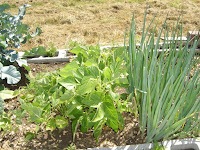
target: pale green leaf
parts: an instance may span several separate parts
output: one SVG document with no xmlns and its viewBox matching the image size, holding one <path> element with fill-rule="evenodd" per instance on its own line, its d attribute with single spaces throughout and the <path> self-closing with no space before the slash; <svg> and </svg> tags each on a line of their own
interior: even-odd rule
<svg viewBox="0 0 200 150">
<path fill-rule="evenodd" d="M 8 90 L 1 90 L 0 93 L 0 97 L 5 100 L 6 99 L 11 99 L 15 97 L 16 96 L 12 94 L 14 94 L 14 91 Z"/>
<path fill-rule="evenodd" d="M 92 122 L 96 122 L 102 120 L 104 117 L 104 110 L 103 112 L 102 104 L 100 103 L 97 108 L 97 110 L 92 120 Z"/>
<path fill-rule="evenodd" d="M 76 85 L 76 81 L 73 79 L 75 78 L 71 76 L 67 76 L 69 77 L 64 78 L 58 82 L 68 90 L 70 90 L 74 89 Z"/>
<path fill-rule="evenodd" d="M 97 107 L 98 104 L 99 106 L 99 102 L 100 104 L 103 100 L 104 96 L 102 92 L 93 91 L 95 92 L 92 93 L 88 96 L 82 100 L 82 103 L 91 107 Z"/>
<path fill-rule="evenodd" d="M 83 95 L 87 93 L 90 93 L 95 90 L 95 88 L 97 84 L 97 80 L 88 76 L 87 76 L 83 78 L 80 86 L 78 87 L 77 92 L 78 94 Z"/>
</svg>

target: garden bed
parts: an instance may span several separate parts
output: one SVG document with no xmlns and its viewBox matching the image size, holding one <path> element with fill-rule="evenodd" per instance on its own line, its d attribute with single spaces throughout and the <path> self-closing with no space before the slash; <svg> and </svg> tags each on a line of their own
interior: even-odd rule
<svg viewBox="0 0 200 150">
<path fill-rule="evenodd" d="M 16 132 L 11 132 L 5 135 L 5 137 L 0 139 L 0 147 L 4 149 L 34 149 L 64 149 L 70 146 L 72 142 L 72 136 L 73 134 L 71 128 L 71 122 L 68 127 L 64 128 L 60 133 L 58 129 L 52 132 L 50 131 L 45 131 L 45 129 L 39 131 L 36 138 L 30 141 L 24 142 L 26 133 L 28 132 L 32 132 L 36 129 L 36 124 L 32 123 L 27 124 L 27 120 L 23 118 L 22 124 Z M 93 135 L 92 130 L 85 133 L 80 132 L 80 129 L 76 134 L 76 136 L 74 144 L 77 149 L 82 149 L 98 147 L 109 147 L 125 145 L 136 144 L 140 144 L 144 142 L 144 141 L 141 137 L 137 120 L 133 116 L 132 114 L 128 113 L 124 113 L 123 115 L 125 122 L 124 130 L 117 133 L 110 128 L 105 126 L 103 129 L 102 134 L 99 139 L 99 142 L 97 143 Z M 67 64 L 65 63 L 60 63 L 40 64 L 36 64 L 30 63 L 29 65 L 31 69 L 32 74 L 35 76 L 37 73 L 55 71 L 63 67 Z M 6 100 L 5 109 L 6 111 L 15 109 L 19 108 L 20 104 L 16 98 L 10 100 Z M 125 92 L 122 88 L 119 92 Z"/>
<path fill-rule="evenodd" d="M 12 16 L 8 13 L 3 12 L 10 7 L 8 4 L 0 5 L 1 18 L 8 18 L 1 21 L 1 26 L 6 30 L 1 30 L 3 35 L 0 49 L 2 54 L 0 70 L 1 76 L 1 92 L 5 94 L 4 86 L 16 91 L 11 91 L 13 97 L 8 99 L 2 96 L 0 98 L 0 126 L 2 131 L 0 137 L 0 146 L 5 149 L 83 149 L 97 147 L 110 147 L 154 142 L 155 143 L 170 139 L 194 137 L 199 136 L 199 131 L 200 121 L 199 117 L 200 109 L 200 101 L 199 92 L 200 88 L 199 63 L 199 57 L 195 56 L 197 44 L 196 40 L 190 48 L 187 40 L 185 47 L 181 43 L 178 47 L 176 42 L 160 44 L 162 33 L 168 38 L 169 29 L 166 22 L 161 26 L 160 32 L 150 24 L 146 31 L 146 16 L 149 12 L 147 6 L 145 13 L 142 36 L 140 45 L 137 44 L 137 39 L 134 15 L 133 16 L 132 23 L 129 34 L 128 48 L 121 47 L 105 49 L 98 46 L 86 46 L 76 45 L 70 52 L 74 54 L 71 62 L 66 55 L 66 51 L 62 51 L 58 56 L 50 58 L 44 56 L 53 56 L 56 50 L 53 46 L 44 54 L 45 47 L 41 46 L 31 49 L 28 57 L 41 54 L 42 57 L 28 59 L 28 61 L 21 59 L 15 51 L 8 49 L 13 47 L 18 48 L 28 40 L 33 37 L 42 33 L 41 28 L 36 28 L 36 33 L 31 33 L 28 27 L 19 21 L 23 19 L 26 9 L 29 5 L 20 6 L 18 16 Z M 172 37 L 177 37 L 182 36 L 183 29 L 177 20 L 177 25 L 172 32 Z M 64 63 L 53 62 L 56 59 L 66 59 Z M 26 64 L 35 62 L 39 63 L 44 63 L 51 62 L 50 64 L 29 64 L 30 68 Z M 15 83 L 26 87 L 17 90 Z M 29 76 L 25 76 L 26 70 L 30 70 Z M 113 6 L 113 9 L 119 10 L 120 7 Z M 8 24 L 13 28 L 7 28 Z M 20 33 L 23 26 L 23 34 Z M 127 43 L 126 37 L 124 43 Z M 154 43 L 157 36 L 156 44 Z"/>
<path fill-rule="evenodd" d="M 117 133 L 110 128 L 105 126 L 102 131 L 101 135 L 99 138 L 99 142 L 97 143 L 93 135 L 93 131 L 89 131 L 83 134 L 79 129 L 76 134 L 75 142 L 73 144 L 73 135 L 71 127 L 71 121 L 68 126 L 64 128 L 64 129 L 60 131 L 57 129 L 52 132 L 50 131 L 46 131 L 45 128 L 40 130 L 35 138 L 30 141 L 29 140 L 25 142 L 25 136 L 27 132 L 33 132 L 36 127 L 36 123 L 28 123 L 26 119 L 22 119 L 22 125 L 20 125 L 16 132 L 7 133 L 4 137 L 0 139 L 0 147 L 5 150 L 10 149 L 30 149 L 34 150 L 39 149 L 58 149 L 58 150 L 70 148 L 84 149 L 91 148 L 100 147 L 98 148 L 105 147 L 109 147 L 122 146 L 140 144 L 144 143 L 144 138 L 141 138 L 141 133 L 139 128 L 138 121 L 134 118 L 133 114 L 127 113 L 122 113 L 125 121 L 124 130 Z M 32 75 L 34 76 L 39 73 L 55 71 L 63 67 L 68 63 L 64 62 L 65 63 L 58 63 L 36 64 L 32 63 L 28 64 L 30 66 Z M 5 111 L 19 109 L 20 104 L 17 98 L 12 99 L 5 101 Z M 127 92 L 123 89 L 119 89 L 119 93 Z M 2 136 L 2 132 L 0 136 Z"/>
</svg>

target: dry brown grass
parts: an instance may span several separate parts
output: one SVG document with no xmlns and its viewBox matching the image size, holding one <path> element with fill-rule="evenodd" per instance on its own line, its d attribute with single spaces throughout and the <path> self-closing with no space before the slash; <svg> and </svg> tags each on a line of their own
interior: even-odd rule
<svg viewBox="0 0 200 150">
<path fill-rule="evenodd" d="M 58 48 L 66 48 L 71 41 L 78 41 L 79 43 L 92 44 L 100 43 L 100 45 L 122 44 L 124 40 L 124 33 L 127 28 L 129 28 L 131 22 L 132 14 L 135 13 L 135 17 L 137 24 L 137 32 L 138 36 L 141 36 L 144 13 L 146 5 L 146 0 L 56 0 L 58 1 L 52 0 L 1 0 L 1 3 L 7 3 L 12 5 L 11 13 L 17 13 L 18 7 L 24 4 L 30 4 L 33 6 L 27 9 L 27 13 L 24 19 L 24 23 L 28 24 L 33 29 L 38 26 L 44 31 L 41 36 L 36 38 L 29 43 L 26 44 L 22 50 L 31 48 L 35 46 L 42 45 L 48 46 L 52 42 Z M 189 30 L 199 30 L 200 26 L 199 15 L 200 17 L 200 0 L 189 0 L 185 1 L 179 0 L 149 0 L 147 22 L 148 24 L 155 14 L 158 13 L 157 18 L 158 26 L 162 25 L 166 17 L 166 15 L 169 11 L 168 23 L 171 27 L 175 24 L 179 15 L 183 15 L 183 34 L 185 37 Z"/>
</svg>

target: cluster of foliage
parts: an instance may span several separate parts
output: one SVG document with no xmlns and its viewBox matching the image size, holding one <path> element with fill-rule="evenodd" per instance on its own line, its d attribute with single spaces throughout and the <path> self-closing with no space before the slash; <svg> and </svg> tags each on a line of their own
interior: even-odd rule
<svg viewBox="0 0 200 150">
<path fill-rule="evenodd" d="M 144 23 L 143 33 L 141 41 L 141 45 L 139 49 L 136 48 L 135 36 L 136 30 L 134 19 L 133 17 L 132 25 L 130 30 L 129 47 L 126 52 L 126 61 L 129 84 L 129 91 L 133 96 L 136 115 L 139 120 L 140 126 L 144 139 L 146 134 L 146 142 L 158 141 L 165 139 L 171 139 L 176 137 L 183 138 L 191 135 L 195 136 L 199 134 L 200 121 L 199 117 L 200 107 L 200 80 L 198 63 L 200 58 L 195 56 L 195 51 L 198 41 L 194 42 L 193 46 L 189 48 L 189 36 L 185 46 L 184 47 L 181 40 L 177 49 L 178 42 L 174 39 L 182 35 L 182 25 L 180 25 L 178 19 L 177 25 L 173 30 L 172 34 L 173 40 L 170 42 L 168 41 L 169 31 L 165 23 L 159 32 L 156 43 L 154 44 L 156 26 L 153 31 L 146 40 L 146 38 L 152 23 L 147 27 L 147 31 L 145 31 L 145 18 Z M 162 32 L 164 32 L 165 38 L 162 50 L 159 49 L 159 43 Z M 165 50 L 169 49 L 169 51 Z"/>
<path fill-rule="evenodd" d="M 4 98 L 9 98 L 10 96 L 13 92 L 8 91 L 6 90 L 2 91 L 4 88 L 3 83 L 2 85 L 3 80 L 6 80 L 7 84 L 14 84 L 18 83 L 21 79 L 21 74 L 18 70 L 19 67 L 27 66 L 27 64 L 26 60 L 22 59 L 18 56 L 18 53 L 13 49 L 18 48 L 20 48 L 20 44 L 24 44 L 27 41 L 35 36 L 41 34 L 41 29 L 37 28 L 35 33 L 30 34 L 29 31 L 29 27 L 21 22 L 25 14 L 26 10 L 26 8 L 30 6 L 31 5 L 25 5 L 20 7 L 19 10 L 18 15 L 12 16 L 9 12 L 5 11 L 11 7 L 7 4 L 3 4 L 1 5 L 0 6 L 0 129 L 3 129 L 5 132 L 9 127 L 10 129 L 10 116 L 9 114 L 4 112 Z"/>
<path fill-rule="evenodd" d="M 30 83 L 25 91 L 25 93 L 20 100 L 22 109 L 17 116 L 20 116 L 20 113 L 28 112 L 30 121 L 46 125 L 46 130 L 52 130 L 56 128 L 62 129 L 69 124 L 67 118 L 72 119 L 72 130 L 74 134 L 74 138 L 78 127 L 80 126 L 80 131 L 86 132 L 93 127 L 94 132 L 94 136 L 98 141 L 98 138 L 104 125 L 111 127 L 115 131 L 122 130 L 124 125 L 124 121 L 121 113 L 125 111 L 130 111 L 127 107 L 131 102 L 121 100 L 121 96 L 126 96 L 125 94 L 120 95 L 115 91 L 116 87 L 127 86 L 126 71 L 124 67 L 122 67 L 123 61 L 123 48 L 101 50 L 99 46 L 93 47 L 78 46 L 69 52 L 77 54 L 77 58 L 60 70 L 56 72 L 43 75 L 38 75 L 35 79 L 31 79 Z"/>
<path fill-rule="evenodd" d="M 29 50 L 25 50 L 25 52 L 23 56 L 24 57 L 34 57 L 43 56 L 50 57 L 54 57 L 57 49 L 55 48 L 53 44 L 52 43 L 49 49 L 47 49 L 43 46 L 41 46 L 35 47 Z"/>
<path fill-rule="evenodd" d="M 76 45 L 70 52 L 78 56 L 60 70 L 45 74 L 39 74 L 33 78 L 30 77 L 30 83 L 27 87 L 23 89 L 23 94 L 19 99 L 21 108 L 14 111 L 16 123 L 21 124 L 21 118 L 28 117 L 28 121 L 38 123 L 37 133 L 40 126 L 44 127 L 48 130 L 53 130 L 57 128 L 61 130 L 69 124 L 70 119 L 72 123 L 73 138 L 79 127 L 83 133 L 93 128 L 93 134 L 97 141 L 101 133 L 103 126 L 107 125 L 115 131 L 123 130 L 124 122 L 122 115 L 124 111 L 134 112 L 136 118 L 138 118 L 143 137 L 146 138 L 146 142 L 153 142 L 165 139 L 171 139 L 177 137 L 183 138 L 190 134 L 195 136 L 199 133 L 200 119 L 199 121 L 200 101 L 200 83 L 199 68 L 196 67 L 199 60 L 195 55 L 195 51 L 198 41 L 194 42 L 193 46 L 188 49 L 189 39 L 184 47 L 181 40 L 177 51 L 178 42 L 176 40 L 168 41 L 169 31 L 165 23 L 159 32 L 156 43 L 154 43 L 156 26 L 147 39 L 146 38 L 151 27 L 153 20 L 145 32 L 145 25 L 146 15 L 145 15 L 143 31 L 140 48 L 136 44 L 136 26 L 133 18 L 130 33 L 129 44 L 128 48 L 100 49 L 99 45 L 89 47 Z M 20 22 L 25 13 L 25 9 L 28 5 L 21 6 L 18 16 L 12 16 L 3 12 L 9 5 L 0 5 L 0 12 L 3 17 L 8 19 L 2 19 L 1 28 L 0 48 L 1 52 L 1 77 L 5 78 L 5 65 L 17 62 L 19 66 L 25 63 L 18 57 L 17 53 L 12 50 L 6 51 L 8 47 L 19 47 L 19 43 L 24 43 L 30 38 L 40 33 L 40 29 L 36 29 L 36 33 L 31 36 L 28 32 L 28 27 Z M 172 35 L 173 39 L 182 35 L 182 27 L 178 24 L 174 29 Z M 44 53 L 44 47 L 39 47 L 31 50 L 27 55 L 38 54 Z M 159 43 L 163 30 L 165 35 L 164 45 L 162 50 L 159 49 Z M 116 90 L 118 87 L 122 88 L 126 88 L 128 93 L 119 94 Z M 4 100 L 0 99 L 0 114 L 2 114 Z M 30 132 L 27 134 L 30 139 L 36 135 Z M 0 122 L 5 121 L 7 116 L 0 118 Z M 7 77 L 9 84 L 12 80 Z M 130 104 L 135 110 L 130 109 Z M 6 28 L 6 20 L 8 26 Z M 56 49 L 53 49 L 50 53 Z"/>
<path fill-rule="evenodd" d="M 5 12 L 5 10 L 10 8 L 11 7 L 7 4 L 2 4 L 4 5 L 0 5 L 0 58 L 1 62 L 0 65 L 1 77 L 0 82 L 5 79 L 6 79 L 8 84 L 15 84 L 19 82 L 21 78 L 21 74 L 20 73 L 16 68 L 19 64 L 20 68 L 23 64 L 27 66 L 27 64 L 26 60 L 19 58 L 18 54 L 17 53 L 13 48 L 20 48 L 20 44 L 24 44 L 27 41 L 35 36 L 40 34 L 41 30 L 38 28 L 36 28 L 36 32 L 32 34 L 29 33 L 29 27 L 21 22 L 25 14 L 26 10 L 26 8 L 30 6 L 31 5 L 25 5 L 20 7 L 18 15 L 14 16 L 12 16 L 9 12 Z"/>
</svg>

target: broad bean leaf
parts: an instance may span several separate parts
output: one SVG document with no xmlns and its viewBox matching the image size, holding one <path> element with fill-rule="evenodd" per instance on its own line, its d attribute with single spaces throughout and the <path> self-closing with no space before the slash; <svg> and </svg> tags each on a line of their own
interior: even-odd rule
<svg viewBox="0 0 200 150">
<path fill-rule="evenodd" d="M 87 113 L 84 113 L 82 118 L 80 122 L 81 128 L 81 132 L 87 132 L 89 128 L 89 116 L 88 118 Z"/>
<path fill-rule="evenodd" d="M 58 82 L 63 86 L 68 90 L 70 90 L 74 89 L 77 83 L 74 79 L 75 78 L 71 76 L 67 76 L 69 77 L 64 78 L 60 81 Z"/>
<path fill-rule="evenodd" d="M 99 70 L 96 66 L 91 66 L 87 68 L 89 72 L 89 75 L 92 76 L 94 77 L 92 78 L 96 78 L 100 75 Z"/>
<path fill-rule="evenodd" d="M 97 108 L 97 110 L 92 120 L 90 121 L 95 122 L 97 122 L 103 119 L 104 117 L 104 112 L 102 107 L 102 103 L 100 103 Z"/>
<path fill-rule="evenodd" d="M 81 82 L 85 74 L 85 68 L 84 67 L 80 67 L 75 71 L 74 70 L 73 75 L 76 81 L 79 83 Z"/>
<path fill-rule="evenodd" d="M 56 129 L 56 120 L 52 118 L 47 122 L 46 126 L 46 130 L 51 130 L 51 131 Z"/>
<path fill-rule="evenodd" d="M 83 95 L 87 93 L 90 93 L 95 90 L 95 88 L 97 84 L 97 80 L 93 78 L 90 76 L 87 76 L 83 77 L 83 78 L 81 82 L 81 85 L 78 87 L 77 92 L 79 95 Z"/>
<path fill-rule="evenodd" d="M 103 101 L 104 95 L 102 92 L 95 91 L 93 92 L 82 100 L 82 103 L 88 106 L 93 107 L 98 107 L 99 103 L 101 103 Z"/>
<path fill-rule="evenodd" d="M 107 125 L 108 126 L 112 128 L 115 132 L 118 132 L 118 127 L 119 129 L 118 124 L 118 120 L 113 120 L 108 118 L 106 123 Z"/>
<path fill-rule="evenodd" d="M 98 143 L 98 138 L 101 134 L 102 133 L 102 129 L 106 122 L 105 120 L 102 120 L 98 122 L 94 125 L 94 129 L 93 133 L 96 140 Z"/>
<path fill-rule="evenodd" d="M 42 120 L 41 114 L 42 116 L 42 109 L 41 108 L 32 106 L 31 108 L 30 106 L 30 110 L 28 110 L 30 114 L 30 117 L 31 121 L 36 122 L 42 122 L 41 118 Z"/>
<path fill-rule="evenodd" d="M 57 128 L 61 129 L 67 126 L 69 125 L 67 124 L 69 124 L 67 119 L 66 119 L 62 116 L 58 116 L 58 114 L 55 118 L 56 126 Z"/>
<path fill-rule="evenodd" d="M 123 117 L 119 111 L 118 113 L 118 121 L 120 130 L 123 130 L 124 128 L 124 121 Z"/>
<path fill-rule="evenodd" d="M 93 59 L 95 58 L 90 58 L 92 59 L 89 59 L 83 64 L 88 67 L 91 66 L 96 66 L 97 64 L 97 62 Z"/>
<path fill-rule="evenodd" d="M 112 76 L 112 72 L 110 68 L 106 67 L 104 73 L 104 80 L 107 81 L 111 81 Z"/>
<path fill-rule="evenodd" d="M 72 127 L 73 139 L 73 143 L 75 140 L 75 134 L 80 123 L 80 121 L 82 118 L 81 116 L 80 118 L 74 119 L 72 121 Z"/>
<path fill-rule="evenodd" d="M 105 114 L 105 116 L 111 120 L 118 120 L 118 115 L 115 107 L 113 103 L 107 102 L 103 102 L 102 106 L 103 108 L 103 110 Z"/>
<path fill-rule="evenodd" d="M 60 103 L 62 104 L 63 103 L 67 103 L 71 102 L 71 98 L 72 100 L 74 96 L 75 96 L 73 92 L 74 91 L 68 90 L 60 97 Z"/>
<path fill-rule="evenodd" d="M 31 141 L 35 136 L 35 134 L 31 132 L 27 132 L 25 136 L 24 142 Z"/>
<path fill-rule="evenodd" d="M 88 55 L 85 49 L 84 48 L 84 47 L 79 46 L 69 51 L 72 53 L 75 53 L 76 55 L 81 54 L 85 57 L 89 56 Z"/>
<path fill-rule="evenodd" d="M 77 70 L 79 66 L 77 62 L 78 61 L 72 61 L 72 62 L 68 64 L 64 67 L 63 68 L 62 70 L 61 68 L 61 72 L 60 70 L 59 75 L 61 75 L 61 77 L 66 77 L 72 75 L 73 75 L 73 71 Z"/>
</svg>

